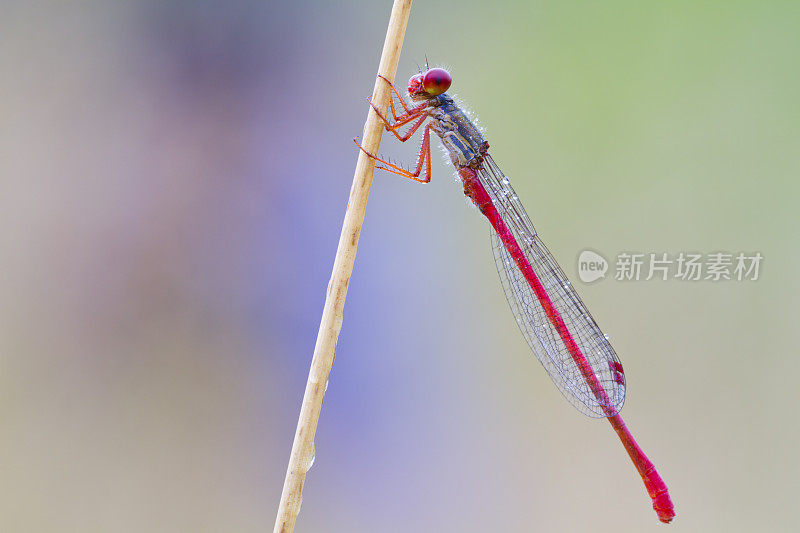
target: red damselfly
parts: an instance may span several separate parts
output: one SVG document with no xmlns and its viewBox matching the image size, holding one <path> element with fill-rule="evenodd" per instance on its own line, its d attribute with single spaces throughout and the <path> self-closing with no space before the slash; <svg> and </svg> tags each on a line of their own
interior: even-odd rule
<svg viewBox="0 0 800 533">
<path fill-rule="evenodd" d="M 411 171 L 366 152 L 379 163 L 377 168 L 425 183 L 431 180 L 431 130 L 438 135 L 461 179 L 465 193 L 492 225 L 491 240 L 496 263 L 506 297 L 524 337 L 562 394 L 580 411 L 588 416 L 608 418 L 640 475 L 660 521 L 668 523 L 676 516 L 666 484 L 636 442 L 619 414 L 625 398 L 625 374 L 616 353 L 564 273 L 539 236 L 509 181 L 488 153 L 489 147 L 480 130 L 446 92 L 452 83 L 451 75 L 442 68 L 430 68 L 410 78 L 407 91 L 414 104 L 407 104 L 395 86 L 388 79 L 383 78 L 393 89 L 390 105 L 393 121 L 389 120 L 374 104 L 369 102 L 385 124 L 385 129 L 404 143 L 429 119 L 423 130 L 421 147 L 415 169 Z M 394 102 L 395 95 L 404 111 L 398 115 Z M 410 124 L 405 134 L 398 130 Z"/>
</svg>

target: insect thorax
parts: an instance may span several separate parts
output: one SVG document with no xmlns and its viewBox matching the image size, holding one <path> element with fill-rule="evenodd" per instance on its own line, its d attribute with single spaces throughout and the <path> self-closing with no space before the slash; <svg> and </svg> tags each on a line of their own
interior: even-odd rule
<svg viewBox="0 0 800 533">
<path fill-rule="evenodd" d="M 483 137 L 480 131 L 447 94 L 443 94 L 436 97 L 436 105 L 428 112 L 432 119 L 432 129 L 437 133 L 448 152 L 454 165 L 459 166 L 473 166 L 479 163 L 482 157 L 488 151 L 488 143 Z"/>
</svg>

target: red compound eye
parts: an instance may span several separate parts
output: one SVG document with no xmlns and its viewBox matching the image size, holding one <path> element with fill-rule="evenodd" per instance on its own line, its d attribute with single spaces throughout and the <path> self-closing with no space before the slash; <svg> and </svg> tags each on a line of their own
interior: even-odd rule
<svg viewBox="0 0 800 533">
<path fill-rule="evenodd" d="M 452 82 L 451 75 L 446 70 L 439 68 L 434 68 L 429 70 L 424 74 L 422 82 L 425 92 L 433 96 L 441 94 L 447 91 Z"/>
</svg>

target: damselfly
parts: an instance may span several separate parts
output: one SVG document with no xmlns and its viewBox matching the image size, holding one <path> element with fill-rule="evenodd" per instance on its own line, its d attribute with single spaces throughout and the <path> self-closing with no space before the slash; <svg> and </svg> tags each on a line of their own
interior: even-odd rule
<svg viewBox="0 0 800 533">
<path fill-rule="evenodd" d="M 452 83 L 451 75 L 442 68 L 431 68 L 409 78 L 408 93 L 414 104 L 407 104 L 389 79 L 383 78 L 393 89 L 390 105 L 393 121 L 389 120 L 374 104 L 369 102 L 383 121 L 386 129 L 404 143 L 429 119 L 423 130 L 421 147 L 415 169 L 411 171 L 364 151 L 379 163 L 377 168 L 425 183 L 431 180 L 431 130 L 438 135 L 461 179 L 465 193 L 492 225 L 491 240 L 496 263 L 506 297 L 524 337 L 562 394 L 580 411 L 588 416 L 608 418 L 640 475 L 660 521 L 668 523 L 676 516 L 666 484 L 636 442 L 619 414 L 625 398 L 626 383 L 623 368 L 614 350 L 563 271 L 539 236 L 509 181 L 488 153 L 489 147 L 481 132 L 446 92 Z M 393 96 L 398 98 L 403 111 L 398 115 Z M 409 130 L 402 134 L 399 129 L 410 124 Z"/>
</svg>

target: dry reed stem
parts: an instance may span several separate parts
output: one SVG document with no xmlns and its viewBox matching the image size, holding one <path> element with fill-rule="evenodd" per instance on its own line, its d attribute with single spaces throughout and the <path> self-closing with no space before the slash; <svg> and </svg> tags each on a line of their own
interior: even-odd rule
<svg viewBox="0 0 800 533">
<path fill-rule="evenodd" d="M 301 506 L 303 485 L 314 456 L 314 439 L 328 378 L 335 356 L 336 345 L 342 322 L 344 305 L 374 171 L 374 160 L 360 150 L 332 272 L 297 426 L 273 533 L 292 533 Z M 411 6 L 411 0 L 395 0 L 392 10 L 380 62 L 378 73 L 390 80 L 394 79 Z M 383 124 L 375 112 L 370 108 L 363 132 L 363 146 L 369 152 L 377 154 L 383 131 Z M 390 89 L 387 83 L 377 77 L 371 100 L 381 109 L 386 109 L 390 95 Z"/>
</svg>

